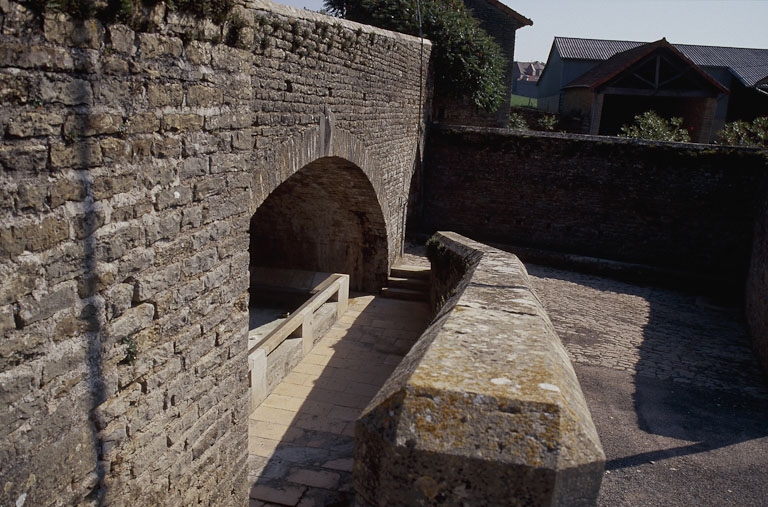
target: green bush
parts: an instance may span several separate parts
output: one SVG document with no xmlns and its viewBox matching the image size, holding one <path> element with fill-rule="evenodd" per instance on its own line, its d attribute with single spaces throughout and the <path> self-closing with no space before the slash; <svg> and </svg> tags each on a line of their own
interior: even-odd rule
<svg viewBox="0 0 768 507">
<path fill-rule="evenodd" d="M 150 6 L 157 4 L 159 0 L 109 0 L 105 1 L 87 0 L 27 0 L 22 2 L 39 15 L 46 12 L 62 12 L 78 19 L 85 19 L 98 18 L 104 22 L 127 21 L 137 12 L 137 6 L 145 5 Z M 208 18 L 220 24 L 227 19 L 234 5 L 234 0 L 168 0 L 166 4 L 168 9 L 188 13 L 200 18 Z"/>
<path fill-rule="evenodd" d="M 422 0 L 421 5 L 421 34 L 433 42 L 433 55 L 436 72 L 436 93 L 469 98 L 476 105 L 490 111 L 495 111 L 505 99 L 504 73 L 505 69 L 505 60 L 497 43 L 482 29 L 461 0 Z M 325 8 L 328 13 L 356 21 L 416 36 L 420 35 L 418 0 L 325 0 Z"/>
<path fill-rule="evenodd" d="M 753 147 L 762 148 L 768 148 L 768 117 L 758 117 L 753 122 L 737 121 L 726 124 L 723 129 L 718 135 L 718 143 L 735 146 Z"/>
<path fill-rule="evenodd" d="M 529 127 L 524 117 L 520 114 L 516 112 L 511 112 L 509 116 L 508 128 L 514 130 L 529 130 Z"/>
<path fill-rule="evenodd" d="M 634 117 L 634 122 L 630 125 L 625 125 L 621 127 L 619 136 L 640 139 L 661 141 L 684 142 L 690 142 L 690 136 L 687 130 L 682 127 L 683 118 L 673 117 L 668 120 L 658 115 L 655 111 L 651 110 Z"/>
<path fill-rule="evenodd" d="M 537 130 L 548 131 L 554 131 L 556 127 L 558 122 L 557 118 L 553 115 L 545 115 L 538 118 L 537 123 Z"/>
</svg>

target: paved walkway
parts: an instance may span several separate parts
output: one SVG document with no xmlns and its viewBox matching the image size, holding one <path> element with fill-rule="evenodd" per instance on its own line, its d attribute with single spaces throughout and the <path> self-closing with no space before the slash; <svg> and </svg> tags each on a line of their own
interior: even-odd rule
<svg viewBox="0 0 768 507">
<path fill-rule="evenodd" d="M 429 315 L 427 303 L 402 301 L 367 295 L 352 295 L 349 309 L 303 360 L 249 417 L 249 467 L 251 487 L 251 507 L 266 505 L 296 505 L 305 506 L 350 505 L 353 499 L 351 479 L 354 441 L 354 421 L 426 327 Z"/>
<path fill-rule="evenodd" d="M 768 388 L 749 344 L 740 309 L 724 307 L 704 297 L 683 292 L 628 284 L 609 279 L 529 265 L 532 282 L 573 362 L 607 456 L 606 470 L 599 499 L 600 507 L 766 505 L 766 478 L 768 474 Z M 353 499 L 351 480 L 354 420 L 427 324 L 427 305 L 359 295 L 351 301 L 350 311 L 254 413 L 250 420 L 251 505 L 350 505 Z"/>
<path fill-rule="evenodd" d="M 599 277 L 527 265 L 534 286 L 570 356 L 589 406 L 607 457 L 606 469 L 599 500 L 599 506 L 768 506 L 768 388 L 749 343 L 740 308 L 723 307 L 702 296 L 678 291 L 634 285 Z"/>
</svg>

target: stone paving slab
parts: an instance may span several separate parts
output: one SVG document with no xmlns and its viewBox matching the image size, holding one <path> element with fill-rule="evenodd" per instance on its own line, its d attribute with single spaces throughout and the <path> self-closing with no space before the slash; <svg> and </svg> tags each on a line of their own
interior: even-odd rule
<svg viewBox="0 0 768 507">
<path fill-rule="evenodd" d="M 302 506 L 349 505 L 353 502 L 352 479 L 352 460 L 354 445 L 354 421 L 425 328 L 429 319 L 427 303 L 395 300 L 369 295 L 356 294 L 351 297 L 349 309 L 345 314 L 249 417 L 249 480 L 251 484 L 250 507 L 269 505 L 297 505 Z"/>
<path fill-rule="evenodd" d="M 599 506 L 766 506 L 766 478 L 768 474 L 768 387 L 750 346 L 740 308 L 723 306 L 697 294 L 629 284 L 599 277 L 527 265 L 534 286 L 570 356 L 589 406 L 607 457 L 606 469 L 599 500 Z"/>
</svg>

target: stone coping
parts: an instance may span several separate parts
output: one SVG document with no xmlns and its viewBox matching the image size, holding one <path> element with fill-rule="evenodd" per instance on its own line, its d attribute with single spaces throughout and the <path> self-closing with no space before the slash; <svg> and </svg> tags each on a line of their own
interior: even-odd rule
<svg viewBox="0 0 768 507">
<path fill-rule="evenodd" d="M 531 286 L 524 266 L 514 255 L 477 243 L 454 233 L 441 232 L 431 239 L 437 256 L 452 259 L 447 263 L 430 255 L 435 286 L 442 279 L 457 278 L 458 282 L 444 289 L 442 299 L 446 301 L 436 318 L 358 419 L 356 428 L 355 483 L 360 505 L 462 505 L 596 505 L 606 459 L 585 400 L 568 356 Z M 463 271 L 458 278 L 447 270 L 455 271 L 458 265 Z"/>
<path fill-rule="evenodd" d="M 265 11 L 271 14 L 277 14 L 293 18 L 303 19 L 316 22 L 330 23 L 345 27 L 354 30 L 359 30 L 363 33 L 370 34 L 372 33 L 394 39 L 399 39 L 411 42 L 415 41 L 420 42 L 428 46 L 432 45 L 431 41 L 428 39 L 388 30 L 377 27 L 356 22 L 315 11 L 310 10 L 277 3 L 267 0 L 246 0 L 244 3 L 245 7 L 259 11 Z"/>
</svg>

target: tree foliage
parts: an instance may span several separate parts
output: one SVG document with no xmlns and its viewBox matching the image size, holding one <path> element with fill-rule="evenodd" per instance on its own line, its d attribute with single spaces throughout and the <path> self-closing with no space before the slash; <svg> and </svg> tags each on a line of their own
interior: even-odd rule
<svg viewBox="0 0 768 507">
<path fill-rule="evenodd" d="M 142 6 L 153 6 L 161 0 L 20 0 L 34 12 L 41 14 L 47 12 L 60 12 L 65 13 L 77 19 L 86 19 L 97 18 L 104 22 L 110 23 L 115 21 L 126 22 L 139 14 Z M 234 0 L 167 0 L 166 5 L 169 10 L 182 12 L 193 15 L 199 18 L 208 18 L 218 23 L 222 23 L 230 14 L 234 5 Z"/>
<path fill-rule="evenodd" d="M 762 148 L 768 148 L 768 117 L 758 117 L 751 123 L 740 120 L 726 124 L 722 131 L 719 132 L 719 143 L 735 146 L 753 147 Z"/>
<path fill-rule="evenodd" d="M 621 127 L 619 136 L 640 139 L 661 141 L 684 142 L 690 142 L 690 136 L 687 130 L 682 127 L 683 118 L 673 117 L 668 120 L 658 115 L 655 111 L 651 110 L 634 117 L 634 122 L 630 125 L 625 125 Z"/>
<path fill-rule="evenodd" d="M 326 12 L 355 21 L 413 35 L 422 35 L 433 42 L 433 55 L 436 72 L 436 91 L 441 94 L 445 93 L 457 97 L 468 97 L 478 106 L 490 111 L 496 110 L 505 99 L 505 87 L 504 83 L 505 61 L 500 47 L 480 26 L 478 22 L 466 8 L 461 0 L 422 0 L 419 5 L 416 0 L 325 0 Z M 421 17 L 421 34 L 419 23 Z"/>
</svg>

